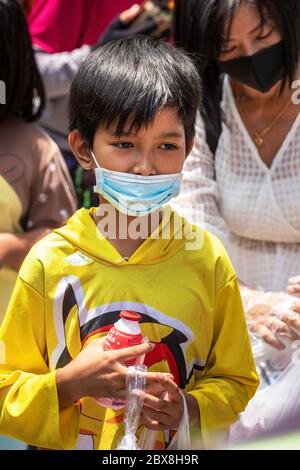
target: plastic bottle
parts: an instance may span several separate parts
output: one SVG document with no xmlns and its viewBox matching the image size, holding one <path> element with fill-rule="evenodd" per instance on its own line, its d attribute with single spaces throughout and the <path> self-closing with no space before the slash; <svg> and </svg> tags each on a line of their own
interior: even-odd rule
<svg viewBox="0 0 300 470">
<path fill-rule="evenodd" d="M 110 330 L 103 348 L 105 351 L 116 350 L 138 345 L 143 343 L 145 340 L 142 335 L 139 323 L 141 316 L 140 314 L 132 311 L 122 311 L 120 314 L 120 318 L 113 326 Z M 107 408 L 111 408 L 115 410 L 123 408 L 125 406 L 125 402 L 121 400 L 112 398 L 97 398 L 96 402 L 102 406 Z M 143 358 L 134 358 L 124 362 L 127 367 L 133 365 L 143 363 Z"/>
</svg>

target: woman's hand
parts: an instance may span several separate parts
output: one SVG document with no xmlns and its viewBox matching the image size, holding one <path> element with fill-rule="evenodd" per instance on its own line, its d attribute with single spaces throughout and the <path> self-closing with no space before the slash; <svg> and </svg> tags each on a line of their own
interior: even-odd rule
<svg viewBox="0 0 300 470">
<path fill-rule="evenodd" d="M 300 276 L 294 276 L 296 277 L 291 277 L 288 282 L 288 288 L 287 290 L 290 295 L 294 295 L 295 296 L 300 295 Z"/>
<path fill-rule="evenodd" d="M 295 338 L 293 339 L 299 339 L 300 335 L 300 301 L 295 301 L 294 305 L 293 305 L 292 309 L 283 316 L 282 320 L 286 323 L 293 333 Z"/>
<path fill-rule="evenodd" d="M 295 325 L 297 321 L 296 317 L 297 313 L 293 311 L 295 300 L 289 295 L 283 292 L 275 293 L 266 293 L 258 291 L 250 291 L 249 289 L 245 311 L 246 317 L 250 330 L 252 331 L 264 341 L 276 349 L 281 350 L 285 349 L 284 339 L 292 341 L 298 338 L 298 334 L 295 330 Z M 251 298 L 251 292 L 255 293 Z"/>
</svg>

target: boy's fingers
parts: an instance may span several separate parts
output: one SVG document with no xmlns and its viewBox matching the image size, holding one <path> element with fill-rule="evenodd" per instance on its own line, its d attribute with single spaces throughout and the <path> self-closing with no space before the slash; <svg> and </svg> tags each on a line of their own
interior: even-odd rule
<svg viewBox="0 0 300 470">
<path fill-rule="evenodd" d="M 113 351 L 117 359 L 117 360 L 124 361 L 136 358 L 153 350 L 155 346 L 150 343 L 143 343 L 143 344 L 122 349 Z"/>
<path fill-rule="evenodd" d="M 87 346 L 87 347 L 98 348 L 102 348 L 102 350 L 107 336 L 103 336 L 105 337 L 98 338 L 91 341 Z"/>
<path fill-rule="evenodd" d="M 158 373 L 157 376 L 158 376 L 157 380 L 160 384 L 164 386 L 165 390 L 166 394 L 167 393 L 173 398 L 177 401 L 181 400 L 181 396 L 178 385 L 171 379 L 166 374 Z"/>
<path fill-rule="evenodd" d="M 167 413 L 168 408 L 166 400 L 154 396 L 148 393 L 146 393 L 140 390 L 133 390 L 133 395 L 140 396 L 143 400 L 143 404 L 159 411 Z"/>
<path fill-rule="evenodd" d="M 146 376 L 146 382 L 147 384 L 146 389 L 146 393 L 158 397 L 160 397 L 165 393 L 166 389 L 164 385 L 165 384 L 160 383 L 158 377 L 158 373 L 154 373 L 148 372 Z M 167 376 L 170 380 L 174 380 L 174 376 L 168 373 L 164 373 L 162 374 Z"/>
<path fill-rule="evenodd" d="M 143 414 L 143 416 L 147 416 L 149 418 L 153 421 L 155 421 L 161 424 L 162 425 L 167 425 L 170 419 L 170 415 L 167 414 L 161 411 L 155 409 L 151 407 L 144 407 L 142 412 Z"/>
<path fill-rule="evenodd" d="M 172 380 L 174 380 L 174 376 L 173 375 L 169 373 L 157 372 L 147 372 L 147 383 L 155 383 L 155 382 L 159 384 L 161 381 L 161 376 L 166 377 Z"/>
<path fill-rule="evenodd" d="M 152 379 L 148 380 L 147 381 L 146 392 L 151 395 L 153 396 L 160 397 L 164 394 L 165 390 L 165 387 L 157 382 L 156 379 L 150 380 Z"/>
<path fill-rule="evenodd" d="M 145 428 L 148 429 L 159 431 L 168 430 L 170 429 L 170 425 L 168 424 L 164 424 L 158 421 L 151 418 L 146 413 L 142 412 L 141 417 L 141 424 L 144 425 Z"/>
</svg>

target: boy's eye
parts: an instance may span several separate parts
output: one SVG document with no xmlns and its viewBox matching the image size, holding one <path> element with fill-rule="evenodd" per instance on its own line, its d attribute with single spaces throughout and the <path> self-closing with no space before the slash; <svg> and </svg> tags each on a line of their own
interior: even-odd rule
<svg viewBox="0 0 300 470">
<path fill-rule="evenodd" d="M 162 148 L 164 150 L 165 150 L 169 151 L 174 150 L 178 148 L 174 145 L 172 144 L 163 144 L 159 147 Z"/>
<path fill-rule="evenodd" d="M 133 144 L 132 144 L 128 142 L 120 142 L 118 143 L 112 144 L 116 147 L 120 149 L 128 149 L 133 147 Z"/>
</svg>

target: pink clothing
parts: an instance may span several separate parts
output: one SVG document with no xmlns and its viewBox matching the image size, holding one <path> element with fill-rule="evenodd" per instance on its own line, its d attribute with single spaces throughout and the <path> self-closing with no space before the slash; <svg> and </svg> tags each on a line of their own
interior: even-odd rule
<svg viewBox="0 0 300 470">
<path fill-rule="evenodd" d="M 143 0 L 36 0 L 28 17 L 28 24 L 33 44 L 37 46 L 47 53 L 69 52 L 84 45 L 91 45 L 95 44 L 101 34 L 112 20 L 120 13 L 136 3 L 141 4 Z"/>
</svg>

